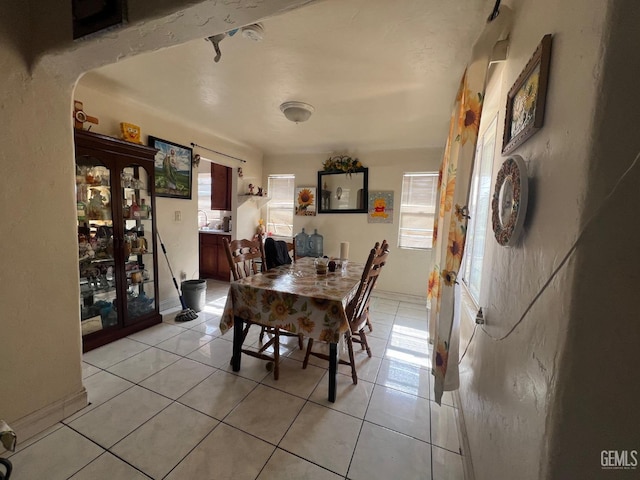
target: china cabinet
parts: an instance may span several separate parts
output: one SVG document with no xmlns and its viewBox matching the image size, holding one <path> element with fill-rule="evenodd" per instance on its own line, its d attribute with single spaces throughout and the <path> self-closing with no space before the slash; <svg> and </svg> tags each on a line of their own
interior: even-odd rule
<svg viewBox="0 0 640 480">
<path fill-rule="evenodd" d="M 80 281 L 80 308 L 84 352 L 161 322 L 158 299 L 154 181 L 154 163 L 156 149 L 81 130 L 75 130 L 77 216 L 78 222 L 78 250 Z"/>
</svg>

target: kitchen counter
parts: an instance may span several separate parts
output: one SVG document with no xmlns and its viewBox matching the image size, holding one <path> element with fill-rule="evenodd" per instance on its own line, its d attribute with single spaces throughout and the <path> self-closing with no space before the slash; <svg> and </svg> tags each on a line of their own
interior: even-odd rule
<svg viewBox="0 0 640 480">
<path fill-rule="evenodd" d="M 212 234 L 232 235 L 232 232 L 224 232 L 226 231 L 220 229 L 206 228 L 200 228 L 198 233 Z"/>
</svg>

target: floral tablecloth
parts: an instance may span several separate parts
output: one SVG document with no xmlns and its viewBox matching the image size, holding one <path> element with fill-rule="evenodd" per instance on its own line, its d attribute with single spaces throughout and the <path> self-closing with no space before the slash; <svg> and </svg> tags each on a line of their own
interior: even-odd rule
<svg viewBox="0 0 640 480">
<path fill-rule="evenodd" d="M 234 316 L 259 324 L 278 328 L 327 342 L 338 343 L 342 334 L 349 329 L 345 308 L 355 294 L 364 268 L 363 264 L 349 263 L 344 271 L 339 270 L 320 275 L 316 273 L 313 258 L 307 257 L 296 260 L 294 264 L 281 266 L 263 273 L 232 282 L 220 323 L 220 328 L 223 334 L 233 328 Z"/>
</svg>

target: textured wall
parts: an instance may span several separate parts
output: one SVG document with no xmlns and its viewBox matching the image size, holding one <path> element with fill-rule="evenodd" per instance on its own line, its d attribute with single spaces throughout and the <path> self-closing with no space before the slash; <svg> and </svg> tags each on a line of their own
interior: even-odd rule
<svg viewBox="0 0 640 480">
<path fill-rule="evenodd" d="M 494 177 L 504 159 L 500 154 L 506 95 L 545 33 L 553 34 L 551 69 L 544 127 L 516 151 L 528 164 L 530 183 L 529 208 L 523 237 L 516 247 L 499 248 L 489 229 L 487 260 L 481 303 L 487 320 L 486 331 L 494 337 L 502 337 L 516 322 L 566 253 L 577 236 L 587 204 L 594 116 L 601 71 L 603 27 L 606 16 L 606 2 L 574 0 L 564 2 L 527 0 L 516 4 L 508 58 L 500 75 L 492 77 L 492 100 L 498 107 L 498 149 L 494 163 Z M 557 427 L 558 413 L 555 402 L 559 391 L 559 380 L 576 351 L 566 336 L 572 327 L 573 307 L 582 299 L 572 297 L 574 279 L 581 274 L 577 267 L 578 257 L 574 256 L 552 282 L 522 323 L 506 340 L 495 341 L 482 331 L 477 333 L 461 366 L 461 385 L 460 392 L 476 480 L 511 478 L 526 480 L 548 477 L 548 461 Z M 473 322 L 467 314 L 462 320 L 462 349 L 467 343 Z M 559 478 L 585 478 L 570 475 Z"/>
</svg>

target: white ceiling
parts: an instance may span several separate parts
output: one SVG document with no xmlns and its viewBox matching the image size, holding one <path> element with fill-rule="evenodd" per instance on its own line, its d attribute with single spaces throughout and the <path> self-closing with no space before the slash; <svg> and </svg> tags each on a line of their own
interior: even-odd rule
<svg viewBox="0 0 640 480">
<path fill-rule="evenodd" d="M 252 146 L 266 153 L 320 153 L 430 147 L 443 148 L 453 99 L 472 46 L 482 30 L 494 0 L 326 0 L 262 21 L 265 32 L 263 42 L 253 42 L 238 33 L 221 41 L 222 59 L 214 64 L 215 51 L 209 41 L 199 40 L 135 57 L 87 73 L 80 81 L 85 85 L 134 98 L 139 102 L 170 113 L 177 120 L 183 118 L 201 125 L 216 135 Z M 316 110 L 308 122 L 297 124 L 287 121 L 278 108 L 281 103 L 292 100 L 310 103 Z"/>
</svg>

